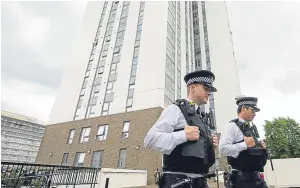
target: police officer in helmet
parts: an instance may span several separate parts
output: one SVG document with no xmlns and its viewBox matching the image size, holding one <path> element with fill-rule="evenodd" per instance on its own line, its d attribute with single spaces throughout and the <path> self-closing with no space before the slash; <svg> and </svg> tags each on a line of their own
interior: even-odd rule
<svg viewBox="0 0 300 188">
<path fill-rule="evenodd" d="M 237 99 L 236 103 L 238 106 L 237 112 L 238 114 L 238 118 L 232 120 L 225 126 L 220 138 L 220 142 L 219 151 L 221 155 L 227 156 L 227 161 L 230 166 L 234 169 L 231 174 L 226 174 L 224 182 L 226 188 L 266 188 L 267 186 L 264 180 L 260 176 L 260 172 L 262 172 L 267 160 L 266 144 L 262 141 L 258 141 L 257 137 L 254 135 L 258 135 L 257 131 L 256 126 L 251 123 L 255 116 L 260 110 L 257 106 L 258 99 L 254 97 L 246 97 L 242 97 Z"/>
<path fill-rule="evenodd" d="M 206 178 L 209 169 L 215 162 L 214 147 L 218 147 L 218 139 L 216 135 L 212 135 L 207 124 L 203 121 L 203 117 L 200 112 L 200 106 L 207 103 L 211 92 L 215 92 L 218 90 L 212 85 L 215 78 L 214 74 L 211 71 L 204 70 L 189 73 L 184 77 L 188 90 L 188 97 L 185 99 L 180 99 L 175 102 L 164 109 L 159 118 L 147 134 L 144 141 L 145 147 L 158 151 L 163 153 L 163 172 L 160 180 L 159 187 L 161 188 L 179 185 L 176 187 L 208 188 Z"/>
</svg>

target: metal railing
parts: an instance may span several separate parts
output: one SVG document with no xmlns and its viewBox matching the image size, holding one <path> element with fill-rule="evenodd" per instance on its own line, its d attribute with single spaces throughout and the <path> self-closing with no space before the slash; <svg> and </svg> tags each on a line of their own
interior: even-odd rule
<svg viewBox="0 0 300 188">
<path fill-rule="evenodd" d="M 42 164 L 19 163 L 1 162 L 1 187 L 12 188 L 30 187 L 41 188 L 49 188 L 55 187 L 60 185 L 64 185 L 67 187 L 76 187 L 76 185 L 90 185 L 90 188 L 94 187 L 97 183 L 98 172 L 101 170 L 98 168 L 77 167 L 69 166 L 46 165 Z"/>
</svg>

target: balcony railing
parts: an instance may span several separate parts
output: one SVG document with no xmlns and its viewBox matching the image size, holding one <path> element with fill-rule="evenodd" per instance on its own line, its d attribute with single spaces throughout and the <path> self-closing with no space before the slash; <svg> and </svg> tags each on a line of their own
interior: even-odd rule
<svg viewBox="0 0 300 188">
<path fill-rule="evenodd" d="M 97 183 L 98 171 L 99 173 L 100 169 L 94 168 L 81 167 L 65 166 L 49 165 L 37 164 L 19 163 L 1 162 L 1 187 L 13 188 L 30 187 L 35 187 L 46 188 L 55 187 L 61 185 L 76 187 L 76 185 L 90 185 L 90 188 L 94 187 Z"/>
</svg>

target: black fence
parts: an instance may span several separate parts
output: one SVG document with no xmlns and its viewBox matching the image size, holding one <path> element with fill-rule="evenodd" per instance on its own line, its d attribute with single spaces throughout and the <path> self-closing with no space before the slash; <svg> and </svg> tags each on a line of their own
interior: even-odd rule
<svg viewBox="0 0 300 188">
<path fill-rule="evenodd" d="M 89 188 L 94 188 L 97 183 L 98 173 L 101 169 L 93 168 L 82 167 L 64 166 L 48 165 L 38 164 L 16 163 L 5 162 L 1 162 L 1 187 L 12 188 L 30 187 L 39 188 L 49 188 L 56 187 L 60 185 L 64 185 L 67 187 L 76 187 L 76 185 L 90 185 Z"/>
</svg>

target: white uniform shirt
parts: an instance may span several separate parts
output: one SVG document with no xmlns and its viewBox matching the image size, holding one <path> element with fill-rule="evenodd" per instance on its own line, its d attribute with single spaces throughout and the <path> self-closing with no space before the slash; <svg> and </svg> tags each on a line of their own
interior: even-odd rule
<svg viewBox="0 0 300 188">
<path fill-rule="evenodd" d="M 244 140 L 244 136 L 240 129 L 234 122 L 231 122 L 226 125 L 225 126 L 223 131 L 221 134 L 219 145 L 219 151 L 221 155 L 235 157 L 233 158 L 237 158 L 240 152 L 247 149 L 247 145 L 246 145 L 245 141 L 241 142 L 240 141 Z M 239 117 L 239 121 L 244 122 L 246 121 L 240 118 Z M 236 142 L 240 142 L 241 143 L 236 143 Z"/>
<path fill-rule="evenodd" d="M 187 125 L 187 123 L 180 109 L 177 105 L 174 104 L 170 105 L 165 109 L 164 109 L 160 117 L 149 131 L 145 137 L 144 142 L 144 144 L 146 148 L 150 148 L 159 152 L 169 155 L 177 145 L 179 145 L 185 142 L 187 142 L 187 138 L 186 134 L 184 130 L 183 130 L 175 132 L 173 130 L 185 128 L 183 127 Z M 199 106 L 195 104 L 195 108 L 196 110 Z M 185 100 L 192 101 L 188 99 L 187 99 Z"/>
</svg>

